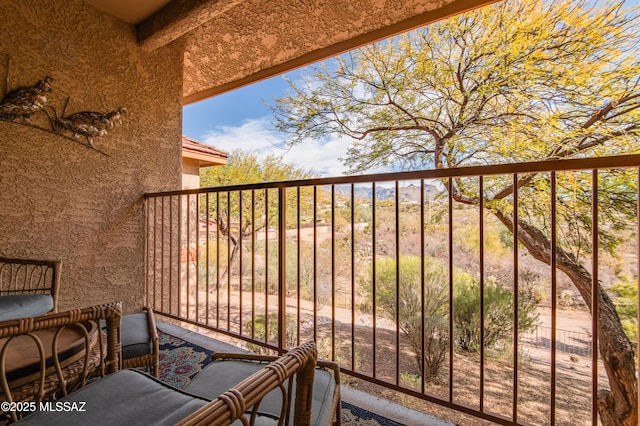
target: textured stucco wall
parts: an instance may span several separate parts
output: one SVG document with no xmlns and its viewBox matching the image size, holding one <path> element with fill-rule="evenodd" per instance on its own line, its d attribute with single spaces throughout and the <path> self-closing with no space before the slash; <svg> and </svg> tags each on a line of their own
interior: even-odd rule
<svg viewBox="0 0 640 426">
<path fill-rule="evenodd" d="M 95 145 L 102 153 L 87 147 L 82 139 L 76 142 L 50 133 L 22 125 L 0 121 L 0 255 L 63 260 L 63 268 L 59 307 L 65 309 L 122 299 L 126 311 L 137 309 L 144 303 L 145 280 L 144 267 L 144 193 L 177 189 L 181 187 L 181 114 L 183 46 L 176 42 L 152 52 L 145 52 L 137 47 L 134 27 L 103 13 L 81 1 L 71 0 L 62 3 L 45 0 L 0 0 L 0 89 L 4 91 L 7 72 L 9 77 L 9 89 L 34 83 L 47 75 L 53 77 L 52 92 L 48 94 L 49 103 L 61 113 L 66 97 L 70 96 L 66 114 L 85 110 L 105 112 L 124 106 L 129 112 L 126 122 L 95 141 Z M 32 117 L 32 122 L 47 126 L 46 115 Z M 11 60 L 7 68 L 7 54 Z"/>
<path fill-rule="evenodd" d="M 200 161 L 195 159 L 183 158 L 182 161 L 182 189 L 190 189 L 199 188 L 200 184 L 199 168 Z"/>
<path fill-rule="evenodd" d="M 284 71 L 286 67 L 299 66 L 373 41 L 458 12 L 494 1 L 488 0 L 320 0 L 301 1 L 280 0 L 248 0 L 239 3 L 184 36 L 186 42 L 184 95 L 187 104 L 237 86 L 238 81 L 245 80 L 244 84 Z"/>
</svg>

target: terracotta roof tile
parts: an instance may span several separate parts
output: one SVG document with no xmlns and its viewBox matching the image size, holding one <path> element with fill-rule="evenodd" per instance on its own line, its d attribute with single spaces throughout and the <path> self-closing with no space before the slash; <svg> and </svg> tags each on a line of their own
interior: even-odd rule
<svg viewBox="0 0 640 426">
<path fill-rule="evenodd" d="M 195 140 L 183 135 L 182 138 L 182 156 L 188 158 L 195 158 L 201 160 L 201 167 L 220 164 L 225 164 L 228 158 L 228 152 L 207 144 Z"/>
</svg>

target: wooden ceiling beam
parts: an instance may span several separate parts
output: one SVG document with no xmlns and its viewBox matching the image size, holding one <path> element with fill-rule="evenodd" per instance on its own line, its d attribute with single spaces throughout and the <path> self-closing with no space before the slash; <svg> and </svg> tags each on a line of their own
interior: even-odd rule
<svg viewBox="0 0 640 426">
<path fill-rule="evenodd" d="M 152 51 L 167 44 L 220 15 L 224 13 L 231 8 L 243 2 L 243 0 L 174 0 L 137 25 L 138 42 L 141 48 L 148 51 Z"/>
</svg>

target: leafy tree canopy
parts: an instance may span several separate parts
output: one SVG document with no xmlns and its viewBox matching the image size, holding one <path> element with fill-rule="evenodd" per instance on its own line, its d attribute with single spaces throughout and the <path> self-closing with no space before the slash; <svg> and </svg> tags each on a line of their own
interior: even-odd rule
<svg viewBox="0 0 640 426">
<path fill-rule="evenodd" d="M 264 156 L 260 156 L 255 153 L 246 152 L 239 150 L 234 150 L 229 156 L 228 160 L 226 165 L 208 168 L 201 173 L 201 187 L 211 187 L 282 181 L 302 179 L 311 177 L 311 173 L 299 167 L 289 163 L 284 162 L 282 156 L 271 154 Z"/>
<path fill-rule="evenodd" d="M 277 189 L 267 190 L 221 191 L 201 200 L 200 209 L 216 221 L 220 234 L 227 237 L 232 247 L 227 269 L 222 275 L 223 280 L 236 262 L 242 239 L 267 227 L 277 225 L 279 208 Z M 256 183 L 285 181 L 302 179 L 311 177 L 310 173 L 293 164 L 284 162 L 281 156 L 270 154 L 265 156 L 238 150 L 232 152 L 226 165 L 209 168 L 201 173 L 201 187 L 222 187 Z M 287 211 L 287 223 L 294 227 L 296 202 L 294 197 L 288 195 L 286 199 Z"/>
<path fill-rule="evenodd" d="M 637 151 L 640 92 L 639 81 L 637 10 L 624 8 L 621 2 L 610 2 L 599 5 L 564 0 L 542 1 L 507 1 L 431 25 L 388 41 L 368 46 L 337 58 L 335 65 L 318 65 L 302 84 L 291 83 L 291 94 L 278 100 L 273 107 L 277 129 L 291 134 L 291 144 L 333 133 L 350 136 L 355 140 L 344 160 L 356 173 L 381 166 L 400 166 L 407 169 L 431 167 L 452 167 L 510 161 L 516 162 L 581 155 L 600 155 Z"/>
</svg>

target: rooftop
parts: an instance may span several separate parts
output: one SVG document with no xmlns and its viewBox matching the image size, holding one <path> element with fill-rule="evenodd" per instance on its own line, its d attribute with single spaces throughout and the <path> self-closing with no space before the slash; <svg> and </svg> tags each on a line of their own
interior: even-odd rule
<svg viewBox="0 0 640 426">
<path fill-rule="evenodd" d="M 183 135 L 182 138 L 182 157 L 198 160 L 200 161 L 200 167 L 205 167 L 226 164 L 228 157 L 228 152 L 207 144 L 205 144 L 196 140 Z"/>
</svg>

